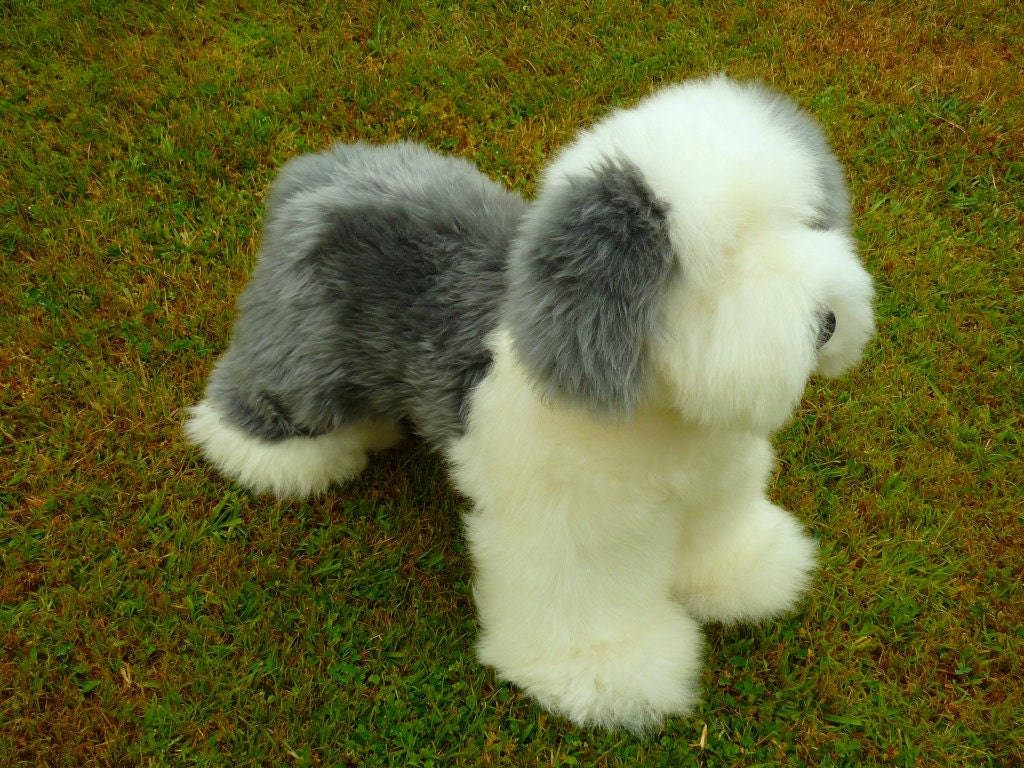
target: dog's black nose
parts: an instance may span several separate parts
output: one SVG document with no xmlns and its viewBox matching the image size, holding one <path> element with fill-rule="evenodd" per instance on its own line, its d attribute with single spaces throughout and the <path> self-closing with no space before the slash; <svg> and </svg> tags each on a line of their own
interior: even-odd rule
<svg viewBox="0 0 1024 768">
<path fill-rule="evenodd" d="M 834 313 L 830 311 L 826 311 L 822 315 L 821 323 L 817 338 L 817 348 L 820 349 L 827 343 L 834 333 L 836 326 L 836 319 Z"/>
</svg>

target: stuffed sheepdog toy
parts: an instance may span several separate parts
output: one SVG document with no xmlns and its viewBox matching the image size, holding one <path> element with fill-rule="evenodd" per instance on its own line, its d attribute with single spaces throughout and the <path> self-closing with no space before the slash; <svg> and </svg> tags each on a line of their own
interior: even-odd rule
<svg viewBox="0 0 1024 768">
<path fill-rule="evenodd" d="M 873 330 L 871 280 L 856 257 L 843 172 L 816 123 L 789 100 L 761 86 L 717 77 L 669 87 L 585 131 L 546 168 L 532 204 L 489 180 L 468 163 L 413 145 L 343 145 L 287 163 L 269 195 L 259 266 L 242 297 L 231 344 L 213 371 L 203 400 L 190 411 L 185 433 L 221 471 L 254 491 L 299 498 L 352 478 L 364 467 L 367 455 L 411 431 L 444 452 L 457 485 L 473 502 L 466 521 L 481 628 L 479 658 L 552 710 L 580 723 L 641 730 L 695 706 L 703 652 L 700 622 L 758 620 L 793 608 L 815 566 L 815 545 L 792 516 L 765 498 L 774 457 L 767 438 L 791 417 L 811 374 L 837 375 L 858 360 Z"/>
</svg>

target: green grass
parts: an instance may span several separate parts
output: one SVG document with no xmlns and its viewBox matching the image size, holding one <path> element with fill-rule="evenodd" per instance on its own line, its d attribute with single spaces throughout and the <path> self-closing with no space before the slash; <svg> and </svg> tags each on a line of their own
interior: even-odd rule
<svg viewBox="0 0 1024 768">
<path fill-rule="evenodd" d="M 1004 2 L 644 4 L 560 2 L 286 4 L 47 2 L 0 2 L 0 708 L 0 766 L 157 765 L 431 766 L 1020 765 L 1024 760 L 1024 498 L 1021 441 L 1024 400 L 1024 88 L 1020 75 L 1024 13 Z M 459 518 L 464 503 L 446 486 L 442 463 L 414 445 L 383 455 L 357 483 L 301 505 L 257 499 L 221 480 L 181 441 L 181 408 L 194 402 L 229 332 L 234 302 L 254 263 L 264 191 L 283 160 L 338 140 L 416 140 L 466 157 L 528 196 L 544 160 L 582 125 L 666 81 L 722 70 L 775 83 L 818 115 L 849 169 L 864 259 L 878 282 L 879 335 L 861 369 L 842 381 L 813 384 L 793 424 L 777 438 L 780 466 L 772 492 L 822 540 L 823 568 L 799 613 L 758 627 L 710 628 L 702 706 L 649 738 L 576 729 L 541 711 L 472 658 L 475 623 Z"/>
</svg>

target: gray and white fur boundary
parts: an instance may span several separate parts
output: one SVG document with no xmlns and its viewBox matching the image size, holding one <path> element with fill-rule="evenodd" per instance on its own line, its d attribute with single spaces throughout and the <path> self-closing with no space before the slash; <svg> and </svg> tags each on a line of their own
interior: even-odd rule
<svg viewBox="0 0 1024 768">
<path fill-rule="evenodd" d="M 817 547 L 791 514 L 768 501 L 765 489 L 775 461 L 768 439 L 790 419 L 812 374 L 837 376 L 857 362 L 873 332 L 872 281 L 857 258 L 844 173 L 816 122 L 790 100 L 766 87 L 718 76 L 671 86 L 581 132 L 547 167 L 530 204 L 484 176 L 469 163 L 414 145 L 342 145 L 288 162 L 271 189 L 257 268 L 242 296 L 230 346 L 212 372 L 203 400 L 189 411 L 185 434 L 220 471 L 251 490 L 295 498 L 318 493 L 361 472 L 369 454 L 413 433 L 444 453 L 456 486 L 472 500 L 465 519 L 481 630 L 478 657 L 551 710 L 579 724 L 644 731 L 693 708 L 699 698 L 703 622 L 757 621 L 791 610 L 809 585 Z"/>
</svg>

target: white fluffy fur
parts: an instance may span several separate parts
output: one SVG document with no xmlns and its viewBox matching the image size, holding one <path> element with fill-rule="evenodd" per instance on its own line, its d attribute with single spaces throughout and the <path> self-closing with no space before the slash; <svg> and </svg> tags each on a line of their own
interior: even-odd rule
<svg viewBox="0 0 1024 768">
<path fill-rule="evenodd" d="M 240 484 L 258 493 L 269 492 L 280 498 L 300 498 L 323 492 L 333 483 L 342 483 L 358 475 L 367 464 L 367 452 L 388 447 L 401 440 L 401 433 L 393 425 L 382 423 L 365 423 L 347 426 L 317 437 L 295 437 L 279 442 L 264 441 L 254 437 L 227 422 L 209 401 L 204 400 L 191 408 L 184 429 L 187 439 L 194 444 L 201 446 L 208 460 L 224 474 L 235 479 Z"/>
<path fill-rule="evenodd" d="M 792 608 L 814 568 L 815 546 L 790 516 L 764 500 L 763 489 L 773 456 L 766 440 L 746 433 L 704 430 L 683 421 L 671 410 L 653 408 L 626 422 L 600 422 L 578 412 L 547 403 L 536 394 L 512 356 L 507 337 L 499 333 L 494 344 L 496 367 L 475 393 L 469 432 L 449 449 L 458 488 L 474 499 L 474 510 L 467 518 L 467 532 L 476 567 L 474 591 L 484 631 L 479 644 L 480 659 L 525 688 L 544 705 L 581 724 L 642 730 L 658 723 L 667 714 L 688 712 L 697 701 L 702 644 L 696 620 L 757 620 Z"/>
<path fill-rule="evenodd" d="M 790 418 L 812 373 L 837 375 L 856 362 L 873 330 L 870 283 L 847 232 L 809 227 L 825 194 L 812 155 L 772 118 L 772 106 L 722 78 L 667 89 L 631 110 L 617 112 L 584 134 L 546 170 L 542 188 L 593 168 L 605 157 L 628 157 L 668 207 L 671 235 L 683 278 L 662 302 L 659 334 L 649 341 L 654 378 L 646 405 L 629 420 L 603 420 L 540 397 L 517 362 L 505 330 L 493 337 L 494 369 L 473 395 L 468 431 L 449 451 L 456 483 L 475 503 L 466 525 L 476 571 L 475 591 L 481 622 L 480 657 L 545 705 L 579 723 L 644 730 L 669 714 L 689 712 L 697 699 L 702 645 L 696 622 L 759 620 L 794 608 L 814 570 L 816 545 L 790 514 L 767 501 L 765 490 L 774 458 L 767 438 Z M 835 334 L 821 351 L 808 344 L 807 330 L 823 304 L 837 316 Z"/>
</svg>

